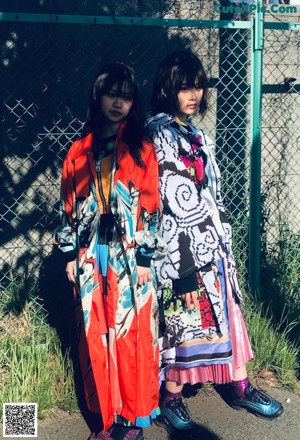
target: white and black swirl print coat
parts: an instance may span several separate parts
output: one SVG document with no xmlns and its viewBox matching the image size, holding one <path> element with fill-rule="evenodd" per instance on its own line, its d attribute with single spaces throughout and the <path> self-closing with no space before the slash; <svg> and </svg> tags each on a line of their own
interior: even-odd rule
<svg viewBox="0 0 300 440">
<path fill-rule="evenodd" d="M 160 193 L 163 209 L 163 238 L 168 246 L 168 254 L 161 260 L 156 262 L 157 275 L 161 286 L 167 285 L 173 280 L 184 278 L 196 270 L 204 274 L 209 263 L 225 257 L 227 261 L 228 273 L 233 289 L 241 302 L 241 295 L 236 276 L 235 264 L 231 250 L 231 228 L 226 217 L 220 191 L 220 172 L 214 156 L 214 145 L 211 139 L 190 123 L 187 127 L 177 123 L 172 114 L 160 113 L 150 119 L 146 125 L 147 133 L 154 144 L 159 164 Z M 205 167 L 206 183 L 199 192 L 184 162 L 180 158 L 180 153 L 192 154 L 192 146 L 196 143 L 205 155 Z"/>
</svg>

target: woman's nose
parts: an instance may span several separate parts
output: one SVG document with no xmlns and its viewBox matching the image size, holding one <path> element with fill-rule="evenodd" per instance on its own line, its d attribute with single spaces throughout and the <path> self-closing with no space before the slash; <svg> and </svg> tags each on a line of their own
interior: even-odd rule
<svg viewBox="0 0 300 440">
<path fill-rule="evenodd" d="M 115 107 L 121 107 L 122 105 L 122 98 L 118 96 L 116 96 L 116 97 L 113 104 L 114 104 Z"/>
<path fill-rule="evenodd" d="M 190 99 L 196 99 L 196 90 L 195 88 L 191 88 L 190 91 Z"/>
</svg>

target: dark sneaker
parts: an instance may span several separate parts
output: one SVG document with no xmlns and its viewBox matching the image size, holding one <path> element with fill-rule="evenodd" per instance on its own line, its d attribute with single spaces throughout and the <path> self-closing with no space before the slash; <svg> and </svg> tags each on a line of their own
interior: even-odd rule
<svg viewBox="0 0 300 440">
<path fill-rule="evenodd" d="M 249 384 L 245 390 L 245 397 L 242 398 L 234 396 L 231 402 L 231 406 L 235 409 L 245 409 L 254 414 L 261 417 L 271 419 L 279 417 L 284 411 L 283 406 L 277 401 L 273 399 L 269 396 Z"/>
<path fill-rule="evenodd" d="M 165 428 L 170 434 L 174 433 L 178 430 L 189 430 L 199 426 L 191 419 L 190 414 L 186 406 L 182 401 L 182 398 L 177 398 L 179 399 L 170 400 L 165 407 L 160 407 L 161 414 L 157 416 L 154 422 L 157 426 Z"/>
<path fill-rule="evenodd" d="M 135 426 L 127 426 L 129 427 L 119 424 L 113 424 L 107 431 L 99 433 L 96 437 L 96 440 L 144 440 L 143 429 Z"/>
</svg>

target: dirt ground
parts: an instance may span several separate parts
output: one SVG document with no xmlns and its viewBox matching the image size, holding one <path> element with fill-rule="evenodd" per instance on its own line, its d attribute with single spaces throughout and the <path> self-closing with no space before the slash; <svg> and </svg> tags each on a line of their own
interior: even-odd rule
<svg viewBox="0 0 300 440">
<path fill-rule="evenodd" d="M 259 418 L 245 411 L 236 411 L 229 407 L 218 391 L 212 387 L 201 388 L 195 396 L 187 397 L 185 399 L 195 421 L 200 424 L 199 433 L 188 436 L 187 434 L 176 436 L 176 440 L 186 440 L 190 439 L 198 440 L 300 440 L 300 396 L 288 391 L 267 387 L 262 383 L 260 387 L 266 391 L 273 397 L 283 403 L 285 411 L 278 419 L 270 421 Z M 52 411 L 47 418 L 38 422 L 38 440 L 87 440 L 90 431 L 84 419 L 80 413 L 68 414 L 61 411 Z M 153 426 L 145 431 L 145 440 L 175 440 L 175 437 L 169 437 L 165 430 Z M 31 440 L 28 438 L 22 437 L 22 440 Z M 1 439 L 3 439 L 1 426 Z"/>
</svg>

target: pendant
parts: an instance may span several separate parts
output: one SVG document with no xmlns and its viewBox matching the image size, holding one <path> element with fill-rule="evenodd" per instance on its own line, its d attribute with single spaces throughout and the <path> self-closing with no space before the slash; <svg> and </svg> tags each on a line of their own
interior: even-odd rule
<svg viewBox="0 0 300 440">
<path fill-rule="evenodd" d="M 195 175 L 195 168 L 193 167 L 189 167 L 189 171 L 191 176 L 194 177 Z"/>
</svg>

